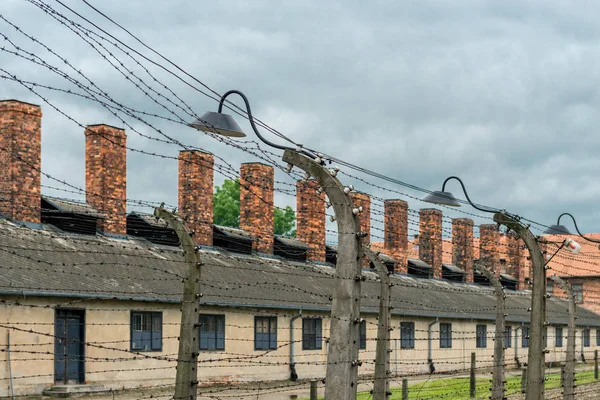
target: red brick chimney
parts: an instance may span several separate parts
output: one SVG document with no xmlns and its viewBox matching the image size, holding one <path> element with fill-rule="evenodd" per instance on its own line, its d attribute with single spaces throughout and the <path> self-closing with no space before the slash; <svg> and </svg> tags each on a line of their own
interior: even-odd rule
<svg viewBox="0 0 600 400">
<path fill-rule="evenodd" d="M 320 262 L 325 262 L 325 247 L 326 241 L 325 237 L 326 225 L 326 218 L 325 213 L 326 209 L 325 202 L 325 192 L 318 193 L 319 183 L 315 180 L 301 181 L 296 182 L 296 227 L 297 231 L 296 238 L 312 248 L 308 252 L 308 259 Z"/>
<path fill-rule="evenodd" d="M 396 272 L 401 273 L 407 273 L 407 267 L 408 257 L 407 253 L 408 241 L 408 202 L 401 200 L 384 200 L 384 246 L 386 254 L 398 261 L 395 267 Z"/>
<path fill-rule="evenodd" d="M 271 166 L 260 163 L 245 163 L 241 165 L 240 176 L 240 228 L 246 231 L 257 238 L 253 246 L 254 250 L 260 253 L 269 254 L 273 254 L 274 216 L 274 170 Z"/>
<path fill-rule="evenodd" d="M 201 245 L 212 246 L 213 242 L 213 232 L 212 228 L 213 218 L 214 158 L 212 154 L 200 151 L 180 151 L 178 159 L 178 202 L 179 214 L 186 219 L 188 228 L 195 232 L 194 237 L 197 244 Z"/>
<path fill-rule="evenodd" d="M 473 244 L 473 232 L 474 224 L 473 220 L 466 218 L 458 218 L 452 220 L 452 242 L 453 246 L 452 259 L 453 264 L 461 268 L 466 274 L 466 282 L 473 283 L 474 280 L 473 271 L 474 249 Z"/>
<path fill-rule="evenodd" d="M 483 263 L 484 266 L 494 272 L 497 277 L 499 277 L 501 272 L 499 249 L 498 250 L 499 236 L 498 226 L 495 224 L 482 224 L 479 228 L 480 250 L 480 256 L 479 261 Z"/>
<path fill-rule="evenodd" d="M 525 278 L 527 275 L 526 267 L 523 261 L 524 260 L 523 253 L 523 248 L 524 244 L 520 238 L 513 234 L 507 234 L 508 258 L 508 273 L 518 280 L 517 289 L 520 290 L 525 290 Z"/>
<path fill-rule="evenodd" d="M 86 143 L 86 202 L 106 216 L 105 220 L 100 222 L 100 229 L 106 233 L 121 235 L 126 235 L 126 135 L 125 130 L 106 125 L 88 125 L 85 131 Z"/>
<path fill-rule="evenodd" d="M 370 229 L 371 225 L 370 216 L 370 210 L 371 200 L 369 195 L 364 193 L 357 192 L 353 192 L 349 193 L 355 208 L 362 207 L 362 211 L 357 214 L 358 218 L 360 231 L 366 233 L 366 236 L 361 239 L 361 244 L 366 245 L 370 244 Z M 362 263 L 364 268 L 370 268 L 370 262 L 368 258 L 364 256 Z"/>
<path fill-rule="evenodd" d="M 419 258 L 433 267 L 433 278 L 442 279 L 442 211 L 435 209 L 421 209 L 419 212 L 420 219 L 419 250 Z"/>
<path fill-rule="evenodd" d="M 39 106 L 26 103 L 15 100 L 0 101 L 0 213 L 14 220 L 33 223 L 40 223 L 41 219 L 40 211 L 41 201 L 40 197 L 41 187 L 41 122 L 42 112 Z"/>
</svg>

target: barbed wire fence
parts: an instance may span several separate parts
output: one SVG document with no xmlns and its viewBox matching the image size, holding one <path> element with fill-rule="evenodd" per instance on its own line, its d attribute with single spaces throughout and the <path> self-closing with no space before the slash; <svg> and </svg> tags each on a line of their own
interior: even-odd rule
<svg viewBox="0 0 600 400">
<path fill-rule="evenodd" d="M 2 52 L 28 61 L 61 77 L 75 86 L 79 91 L 24 80 L 6 69 L 1 69 L 1 78 L 24 87 L 57 112 L 82 129 L 87 127 L 41 92 L 65 94 L 95 103 L 110 111 L 127 129 L 145 139 L 185 150 L 206 150 L 183 144 L 148 121 L 150 117 L 185 126 L 188 119 L 198 117 L 176 92 L 157 79 L 134 53 L 110 36 L 71 20 L 43 2 L 29 1 L 82 39 L 139 91 L 171 116 L 166 117 L 135 109 L 118 102 L 58 53 L 0 15 L 0 19 L 37 46 L 42 46 L 71 70 L 72 75 L 42 59 L 39 54 L 23 49 L 2 32 L 2 37 L 9 47 L 1 47 Z M 177 312 L 181 292 L 180 284 L 187 279 L 180 253 L 172 249 L 149 249 L 144 243 L 125 247 L 119 241 L 99 240 L 56 232 L 34 231 L 12 226 L 0 233 L 4 240 L 0 247 L 5 259 L 16 258 L 24 265 L 19 268 L 33 274 L 49 273 L 61 275 L 68 279 L 97 281 L 115 279 L 105 272 L 109 266 L 127 268 L 128 274 L 137 269 L 135 282 L 164 283 L 163 289 L 134 293 L 138 299 L 143 295 L 152 301 L 172 303 L 169 308 Z M 36 304 L 36 298 L 24 293 L 44 291 L 45 287 L 32 284 L 16 286 L 11 282 L 3 284 L 3 289 L 21 292 L 20 300 L 2 299 L 3 305 L 11 310 L 10 319 L 0 325 L 8 331 L 22 334 L 23 342 L 11 343 L 12 363 L 52 361 L 54 341 L 62 339 L 51 332 L 55 322 L 20 321 L 28 315 L 11 315 L 14 310 L 56 310 L 85 304 L 86 313 L 131 312 L 133 307 L 96 307 L 91 302 L 131 296 L 131 291 L 99 289 L 90 297 L 90 290 L 68 289 L 71 295 L 78 294 L 77 299 L 58 303 L 46 300 Z M 296 280 L 302 278 L 331 283 L 334 279 L 332 272 L 318 265 L 297 266 L 284 270 L 270 269 L 268 273 L 280 276 L 282 281 L 250 279 L 265 273 L 262 269 L 276 260 L 244 260 L 243 265 L 225 265 L 219 260 L 204 262 L 205 269 L 235 270 L 228 277 L 239 271 L 248 271 L 247 275 L 228 280 L 202 279 L 201 285 L 216 296 L 233 300 L 279 302 L 281 298 L 248 294 L 247 288 L 258 288 L 265 292 L 300 293 L 304 296 L 291 302 L 299 308 L 324 310 L 331 301 L 331 291 L 302 286 Z M 174 320 L 161 322 L 169 333 L 161 337 L 164 354 L 154 355 L 128 348 L 132 339 L 75 341 L 86 348 L 85 363 L 90 366 L 85 375 L 114 374 L 141 371 L 148 373 L 170 371 L 173 378 L 176 364 L 183 361 L 174 350 L 178 341 L 176 331 L 181 325 Z M 280 352 L 300 343 L 304 340 L 277 340 L 277 348 L 249 355 L 247 349 L 235 351 L 240 343 L 253 344 L 257 339 L 249 336 L 256 327 L 253 323 L 233 324 L 227 321 L 225 329 L 247 332 L 241 337 L 224 337 L 224 350 L 206 355 L 199 351 L 198 368 L 244 371 L 255 377 L 254 369 L 288 367 L 288 355 Z M 391 359 L 392 381 L 398 384 L 407 376 L 416 388 L 418 398 L 455 398 L 471 386 L 470 382 L 447 383 L 444 394 L 426 385 L 433 378 L 421 376 L 431 366 L 425 354 L 428 349 L 416 347 L 399 351 L 416 353 Z M 494 331 L 481 335 L 476 329 L 452 331 L 452 340 L 470 343 L 461 347 L 462 354 L 435 358 L 438 369 L 465 373 L 471 352 L 477 352 L 477 367 L 473 370 L 482 374 L 496 365 L 492 354 L 475 345 L 476 339 L 494 339 Z M 237 377 L 218 387 L 202 387 L 216 382 L 212 379 L 199 379 L 199 395 L 210 398 L 255 397 L 260 394 L 285 392 L 296 386 L 308 386 L 306 382 L 280 384 L 280 380 L 254 379 L 253 386 L 244 388 L 247 394 L 234 393 L 235 385 L 245 382 L 244 373 L 236 372 Z M 210 137 L 258 159 L 285 174 L 287 181 L 276 181 L 275 191 L 286 196 L 295 196 L 295 181 L 306 178 L 302 173 L 291 171 L 279 159 L 280 155 L 261 148 L 261 144 L 251 141 L 235 141 L 215 135 Z M 496 306 L 469 308 L 430 304 L 426 299 L 391 298 L 391 305 L 397 309 L 427 311 L 431 313 L 467 313 L 485 322 Z M 385 241 L 385 198 L 370 194 L 371 239 Z M 340 170 L 339 175 L 352 183 L 359 182 L 367 188 L 419 201 L 419 197 L 377 184 L 368 171 L 359 171 L 364 177 Z M 570 272 L 596 271 L 598 255 L 587 249 L 576 257 L 562 249 L 553 262 L 566 267 L 575 258 L 589 267 L 578 267 Z M 227 307 L 227 315 L 239 314 L 245 317 L 272 316 L 290 319 L 297 315 L 270 307 L 242 310 Z M 62 186 L 52 188 L 66 193 L 104 197 L 102 193 L 91 193 L 63 179 L 46 174 L 40 169 L 46 179 Z M 213 170 L 228 180 L 240 178 L 239 170 L 218 155 Z M 130 327 L 131 321 L 97 323 L 85 321 L 84 325 L 94 329 L 97 337 L 112 330 Z M 434 290 L 467 296 L 482 297 L 482 290 L 456 285 L 439 285 Z M 328 365 L 323 352 L 303 357 L 294 363 L 308 369 Z M 417 217 L 419 210 L 408 208 L 407 231 L 421 235 L 426 234 Z M 362 370 L 372 371 L 375 365 L 373 345 L 359 352 Z M 416 280 L 394 279 L 393 284 L 402 289 L 429 289 L 430 285 Z M 366 343 L 372 345 L 376 340 L 377 323 L 374 318 L 366 318 Z M 176 160 L 176 157 L 128 146 L 126 150 L 157 159 Z M 428 329 L 414 329 L 414 343 L 448 340 L 448 337 L 415 337 L 431 333 Z M 59 250 L 43 243 L 47 239 L 65 241 L 85 247 Z M 156 201 L 127 199 L 129 205 L 152 210 L 160 204 Z M 160 375 L 164 383 L 137 387 L 144 390 L 173 388 L 174 380 Z M 143 79 L 112 51 L 133 62 L 150 77 L 150 81 Z M 31 380 L 52 378 L 54 374 L 14 375 L 11 380 Z M 257 198 L 271 205 L 270 199 L 261 198 L 261 185 L 252 184 L 244 188 Z M 359 299 L 373 302 L 378 300 L 378 289 L 363 291 Z M 506 309 L 508 314 L 528 314 L 528 304 L 524 303 Z M 127 116 L 159 136 L 150 136 L 126 121 Z M 123 253 L 142 261 L 130 262 L 108 260 Z M 365 274 L 364 288 L 378 285 L 377 276 Z M 357 233 L 326 229 L 326 235 L 334 241 L 340 235 Z M 395 344 L 402 341 L 396 317 L 392 323 Z M 475 386 L 478 393 L 489 387 L 489 380 L 478 380 Z M 582 355 L 588 360 L 593 359 L 593 350 L 587 350 L 582 336 Z M 524 353 L 513 362 L 502 362 L 503 367 L 527 362 Z M 163 311 L 166 307 L 142 305 L 139 309 L 145 311 Z M 202 296 L 201 307 L 211 307 L 210 292 Z M 303 332 L 303 327 L 277 327 L 277 331 Z M 246 112 L 227 102 L 230 110 L 247 119 Z M 9 280 L 15 269 L 2 264 L 3 274 Z M 283 139 L 287 138 L 259 120 L 259 125 Z M 462 214 L 486 220 L 489 216 L 458 210 Z M 322 337 L 326 345 L 330 332 L 324 323 Z M 451 237 L 452 229 L 441 227 L 444 238 Z M 331 157 L 335 162 L 354 170 L 349 163 Z M 532 229 L 542 230 L 546 226 L 532 221 Z M 141 360 L 158 364 L 151 366 L 138 367 Z M 549 374 L 546 381 L 557 383 L 556 374 Z M 219 255 L 224 259 L 240 261 L 234 255 Z M 359 380 L 372 384 L 374 378 L 366 376 Z M 510 296 L 528 298 L 527 294 L 516 292 Z M 330 212 L 323 211 L 323 218 L 335 216 Z M 220 96 L 213 90 L 211 97 L 217 101 Z M 72 224 L 81 223 L 77 218 L 70 218 Z M 34 343 L 39 337 L 45 338 L 46 342 Z M 568 316 L 567 310 L 553 314 Z M 199 221 L 209 227 L 213 221 Z M 507 395 L 514 388 L 507 384 Z M 451 258 L 452 252 L 441 250 Z M 168 256 L 168 269 L 163 265 Z M 12 204 L 13 210 L 23 206 Z M 422 194 L 428 190 L 417 188 Z M 500 248 L 509 246 L 499 242 Z M 351 364 L 357 360 L 343 360 Z M 319 194 L 313 196 L 322 202 Z"/>
</svg>

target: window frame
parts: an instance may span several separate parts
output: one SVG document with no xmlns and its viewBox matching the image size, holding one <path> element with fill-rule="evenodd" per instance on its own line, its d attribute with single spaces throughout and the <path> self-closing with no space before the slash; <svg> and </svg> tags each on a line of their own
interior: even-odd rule
<svg viewBox="0 0 600 400">
<path fill-rule="evenodd" d="M 400 331 L 401 345 L 401 349 L 415 349 L 415 323 L 410 321 L 400 322 Z M 408 337 L 403 337 L 406 333 Z"/>
<path fill-rule="evenodd" d="M 504 342 L 505 348 L 512 348 L 512 326 L 508 325 L 506 327 L 505 325 Z"/>
<path fill-rule="evenodd" d="M 564 347 L 563 346 L 563 327 L 555 327 L 555 347 L 560 348 Z"/>
<path fill-rule="evenodd" d="M 554 287 L 553 280 L 551 279 L 547 279 L 546 288 L 546 294 L 550 295 L 554 295 Z"/>
<path fill-rule="evenodd" d="M 575 298 L 576 303 L 583 303 L 584 299 L 583 293 L 584 289 L 583 287 L 583 283 L 572 283 L 571 285 L 571 289 L 573 294 Z"/>
<path fill-rule="evenodd" d="M 441 348 L 452 348 L 452 324 L 450 323 L 440 323 L 439 331 L 440 335 L 440 339 L 439 346 Z"/>
<path fill-rule="evenodd" d="M 359 350 L 364 350 L 366 349 L 367 335 L 367 325 L 366 320 L 362 320 L 359 325 Z"/>
<path fill-rule="evenodd" d="M 477 324 L 476 327 L 476 348 L 487 348 L 487 325 L 485 324 Z"/>
<path fill-rule="evenodd" d="M 199 351 L 225 351 L 226 331 L 226 322 L 224 314 L 199 314 L 199 327 L 198 325 L 199 332 L 199 340 L 198 347 Z M 202 320 L 203 318 L 208 319 L 214 319 L 215 332 L 203 332 L 203 326 Z M 214 335 L 214 341 L 214 348 L 211 348 L 210 344 L 204 348 L 202 344 L 204 340 L 203 337 L 203 333 L 206 335 Z M 209 341 L 213 340 L 211 337 L 205 339 Z M 220 334 L 219 329 L 222 325 L 222 331 Z M 222 340 L 220 340 L 219 334 L 223 335 L 222 336 Z"/>
<path fill-rule="evenodd" d="M 582 337 L 583 347 L 590 347 L 591 341 L 591 331 L 589 327 L 584 327 L 582 330 Z"/>
<path fill-rule="evenodd" d="M 163 347 L 162 343 L 163 321 L 162 312 L 130 310 L 130 351 L 139 352 L 161 352 Z M 137 349 L 134 345 L 134 332 L 145 332 L 149 332 L 150 338 L 150 344 L 149 348 L 142 347 Z M 142 317 L 140 321 L 142 328 L 141 330 L 136 330 L 134 320 L 138 315 Z M 150 318 L 149 326 L 150 330 L 144 329 L 144 318 Z M 159 321 L 160 325 L 160 330 L 155 330 L 155 321 Z M 160 343 L 159 347 L 154 347 L 155 338 Z M 142 343 L 147 339 L 141 339 Z M 155 331 L 158 337 L 157 339 L 155 336 Z"/>
<path fill-rule="evenodd" d="M 277 333 L 278 329 L 277 324 L 277 316 L 255 316 L 254 321 L 254 350 L 257 351 L 272 350 L 277 349 Z M 266 322 L 267 328 L 267 332 L 258 332 L 259 321 Z M 265 343 L 264 339 L 259 341 L 258 336 L 259 334 L 264 335 L 268 338 L 266 341 L 266 345 L 259 346 L 259 343 Z"/>
<path fill-rule="evenodd" d="M 521 330 L 522 331 L 521 346 L 523 348 L 528 348 L 529 346 L 529 342 L 530 338 L 529 337 L 530 331 L 530 327 L 528 326 L 523 326 Z"/>
<path fill-rule="evenodd" d="M 309 318 L 302 318 L 302 350 L 322 350 L 322 318 L 311 317 Z M 308 323 L 314 325 L 311 327 L 314 331 L 314 333 L 306 332 L 307 327 Z"/>
</svg>

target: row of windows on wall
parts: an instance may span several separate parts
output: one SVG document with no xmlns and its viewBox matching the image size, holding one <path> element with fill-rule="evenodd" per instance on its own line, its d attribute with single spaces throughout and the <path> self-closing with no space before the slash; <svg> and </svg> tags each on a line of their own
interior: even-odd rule
<svg viewBox="0 0 600 400">
<path fill-rule="evenodd" d="M 131 312 L 131 351 L 162 351 L 162 312 Z M 200 315 L 199 320 L 200 339 L 199 350 L 225 350 L 225 315 Z M 254 327 L 254 350 L 268 350 L 277 349 L 277 316 L 256 316 Z M 302 323 L 302 350 L 322 349 L 322 318 L 303 318 Z M 415 349 L 415 322 L 400 322 L 400 329 L 401 349 Z M 452 348 L 452 323 L 440 323 L 439 348 Z M 476 348 L 487 348 L 487 324 L 476 325 Z M 359 349 L 366 349 L 367 333 L 367 323 L 363 320 L 359 327 Z M 511 348 L 513 340 L 513 329 L 510 325 L 505 328 L 505 348 Z M 555 327 L 555 347 L 563 347 L 563 327 Z M 521 346 L 525 348 L 529 347 L 529 327 L 523 326 L 521 336 Z M 583 328 L 582 333 L 584 347 L 590 347 L 590 328 Z M 600 329 L 596 330 L 596 345 L 600 346 Z M 545 346 L 547 346 L 548 331 L 546 327 L 544 332 Z"/>
</svg>

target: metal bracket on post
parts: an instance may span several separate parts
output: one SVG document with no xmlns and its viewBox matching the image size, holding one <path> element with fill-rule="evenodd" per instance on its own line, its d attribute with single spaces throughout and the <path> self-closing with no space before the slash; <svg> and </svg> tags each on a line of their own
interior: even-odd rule
<svg viewBox="0 0 600 400">
<path fill-rule="evenodd" d="M 495 328 L 494 354 L 493 371 L 493 378 L 491 400 L 501 400 L 505 398 L 504 391 L 504 368 L 505 352 L 504 348 L 505 344 L 505 294 L 504 289 L 500 281 L 492 271 L 480 264 L 475 263 L 474 268 L 484 274 L 492 284 L 495 290 L 497 302 Z"/>
<path fill-rule="evenodd" d="M 188 271 L 185 279 L 182 306 L 177 367 L 176 371 L 175 398 L 193 400 L 197 399 L 197 374 L 199 339 L 199 330 L 196 326 L 199 318 L 199 296 L 200 292 L 201 264 L 198 248 L 191 231 L 186 228 L 181 218 L 174 213 L 167 211 L 162 205 L 154 210 L 154 216 L 164 220 L 170 227 L 174 229 L 181 243 Z"/>
<path fill-rule="evenodd" d="M 338 231 L 338 251 L 335 275 L 335 284 L 331 309 L 330 336 L 328 344 L 326 377 L 325 384 L 325 399 L 330 400 L 355 400 L 357 395 L 358 377 L 358 364 L 348 360 L 358 360 L 359 346 L 359 325 L 353 323 L 360 315 L 361 280 L 354 280 L 356 276 L 361 274 L 360 244 L 358 219 L 353 213 L 353 203 L 340 181 L 327 170 L 321 163 L 291 149 L 286 149 L 282 157 L 283 161 L 301 169 L 317 179 L 319 184 L 325 191 L 333 207 L 336 218 Z"/>
<path fill-rule="evenodd" d="M 373 400 L 386 400 L 389 392 L 390 367 L 389 369 L 390 357 L 390 315 L 391 291 L 389 274 L 387 269 L 376 253 L 363 245 L 363 251 L 365 255 L 374 265 L 375 269 L 380 279 L 380 296 L 377 338 L 376 347 L 376 354 L 373 393 Z"/>
<path fill-rule="evenodd" d="M 576 301 L 572 291 L 571 285 L 561 278 L 555 275 L 548 278 L 553 281 L 563 290 L 566 292 L 569 302 L 568 306 L 569 318 L 567 340 L 567 348 L 565 365 L 564 369 L 563 392 L 563 400 L 571 400 L 575 398 L 575 386 L 574 382 L 575 374 L 575 365 L 576 361 L 575 350 L 576 344 L 575 331 L 576 327 L 575 323 L 576 317 Z"/>
<path fill-rule="evenodd" d="M 512 216 L 502 212 L 494 213 L 493 219 L 497 223 L 503 225 L 512 230 L 523 240 L 529 252 L 533 266 L 533 282 L 531 306 L 530 329 L 530 345 L 528 351 L 526 400 L 544 400 L 544 384 L 545 358 L 543 336 L 544 323 L 546 315 L 546 275 L 545 264 L 541 250 L 536 238 L 529 229 Z"/>
</svg>

